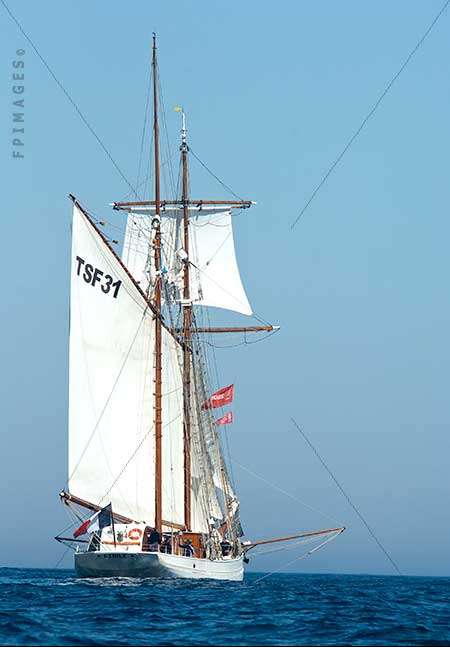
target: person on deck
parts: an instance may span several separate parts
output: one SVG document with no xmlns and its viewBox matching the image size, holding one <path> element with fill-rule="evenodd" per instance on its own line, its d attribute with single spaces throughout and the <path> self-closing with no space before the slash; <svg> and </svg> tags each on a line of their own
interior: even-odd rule
<svg viewBox="0 0 450 647">
<path fill-rule="evenodd" d="M 158 531 L 154 528 L 146 527 L 144 532 L 143 545 L 143 551 L 150 552 L 158 552 L 160 541 L 161 543 L 161 537 Z"/>
<path fill-rule="evenodd" d="M 190 557 L 194 557 L 195 553 L 194 547 L 193 547 L 191 539 L 187 539 L 186 543 L 182 544 L 180 542 L 180 548 L 181 548 L 183 552 L 183 556 Z"/>
<path fill-rule="evenodd" d="M 227 540 L 223 540 L 221 543 L 221 547 L 222 557 L 226 557 L 230 555 L 232 551 L 232 547 L 231 543 Z"/>
</svg>

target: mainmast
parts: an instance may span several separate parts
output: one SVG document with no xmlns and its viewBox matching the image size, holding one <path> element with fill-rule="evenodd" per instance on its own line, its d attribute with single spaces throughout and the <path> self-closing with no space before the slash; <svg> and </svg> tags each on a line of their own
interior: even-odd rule
<svg viewBox="0 0 450 647">
<path fill-rule="evenodd" d="M 155 445 L 155 527 L 161 534 L 162 526 L 162 462 L 161 458 L 162 450 L 162 338 L 161 311 L 161 242 L 160 219 L 160 182 L 159 149 L 158 108 L 157 74 L 156 35 L 154 32 L 153 37 L 152 59 L 153 77 L 154 140 L 155 192 L 155 217 L 152 224 L 154 228 L 154 237 L 153 241 L 155 270 L 154 307 L 156 312 L 155 317 L 155 343 L 154 354 L 155 368 L 154 382 L 155 386 L 154 411 Z"/>
<path fill-rule="evenodd" d="M 184 247 L 185 256 L 184 261 L 183 321 L 183 416 L 184 438 L 184 516 L 186 529 L 191 529 L 191 421 L 190 417 L 191 399 L 191 339 L 192 317 L 192 305 L 190 299 L 189 254 L 189 199 L 188 150 L 186 134 L 185 112 L 182 110 L 181 146 L 180 147 L 182 163 L 182 193 L 183 215 Z"/>
</svg>

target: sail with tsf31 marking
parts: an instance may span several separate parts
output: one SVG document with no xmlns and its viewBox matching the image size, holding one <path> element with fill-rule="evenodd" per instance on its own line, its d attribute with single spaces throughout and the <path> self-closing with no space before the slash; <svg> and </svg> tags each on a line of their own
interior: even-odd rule
<svg viewBox="0 0 450 647">
<path fill-rule="evenodd" d="M 152 434 L 153 402 L 151 397 L 153 328 L 151 310 L 124 269 L 117 261 L 81 210 L 75 204 L 73 215 L 71 275 L 69 377 L 69 493 L 101 506 L 111 500 L 115 511 L 135 519 L 154 521 L 153 497 L 147 495 L 154 466 L 154 454 Z M 129 458 L 133 463 L 132 470 L 125 464 Z"/>
</svg>

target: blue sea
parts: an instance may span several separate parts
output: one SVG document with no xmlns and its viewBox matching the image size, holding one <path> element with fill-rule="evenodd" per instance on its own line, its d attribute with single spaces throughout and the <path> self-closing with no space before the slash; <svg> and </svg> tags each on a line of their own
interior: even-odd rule
<svg viewBox="0 0 450 647">
<path fill-rule="evenodd" d="M 0 645 L 350 645 L 450 645 L 450 578 L 389 577 L 373 576 L 278 574 L 261 580 L 261 574 L 247 574 L 244 583 L 223 583 L 211 581 L 167 580 L 76 580 L 73 571 L 55 570 L 0 569 Z"/>
</svg>

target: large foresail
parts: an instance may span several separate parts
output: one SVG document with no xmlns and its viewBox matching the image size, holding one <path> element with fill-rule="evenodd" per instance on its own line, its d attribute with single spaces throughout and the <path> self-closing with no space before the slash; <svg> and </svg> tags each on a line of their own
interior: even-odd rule
<svg viewBox="0 0 450 647">
<path fill-rule="evenodd" d="M 71 283 L 69 383 L 69 489 L 71 494 L 97 505 L 111 501 L 115 512 L 134 519 L 154 524 L 155 438 L 153 421 L 154 405 L 153 367 L 154 363 L 154 316 L 145 299 L 125 269 L 105 243 L 86 215 L 74 205 Z M 163 379 L 164 387 L 162 403 L 163 429 L 163 519 L 182 525 L 183 515 L 184 484 L 182 472 L 183 458 L 183 442 L 181 382 L 177 343 L 169 332 L 163 327 Z"/>
<path fill-rule="evenodd" d="M 111 501 L 116 512 L 137 520 L 154 521 L 154 498 L 150 494 L 154 477 L 154 439 L 152 435 L 153 402 L 152 395 L 153 336 L 152 313 L 127 274 L 97 233 L 83 212 L 75 204 L 73 218 L 71 284 L 69 373 L 69 489 L 72 494 L 99 505 Z M 133 470 L 126 463 L 128 459 L 133 463 Z"/>
<path fill-rule="evenodd" d="M 190 208 L 189 231 L 191 246 L 189 254 L 190 262 L 190 292 L 193 305 L 222 308 L 248 315 L 253 313 L 243 286 L 236 258 L 231 210 L 203 209 Z M 129 268 L 135 278 L 145 290 L 152 281 L 155 274 L 151 258 L 148 254 L 148 246 L 152 239 L 151 214 L 134 211 L 128 214 L 126 233 L 122 258 Z M 174 300 L 182 300 L 183 254 L 181 210 L 169 209 L 161 212 L 161 228 L 164 270 Z"/>
</svg>

